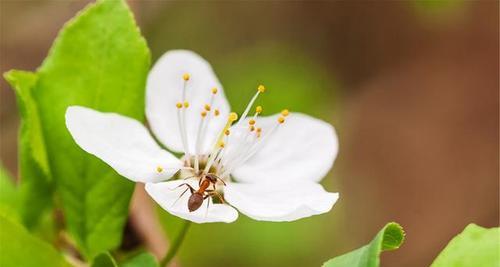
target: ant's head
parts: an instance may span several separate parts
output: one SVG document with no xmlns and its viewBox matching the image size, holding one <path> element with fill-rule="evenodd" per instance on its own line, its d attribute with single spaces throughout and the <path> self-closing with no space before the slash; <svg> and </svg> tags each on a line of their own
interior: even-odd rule
<svg viewBox="0 0 500 267">
<path fill-rule="evenodd" d="M 218 176 L 212 173 L 209 173 L 204 176 L 213 183 L 216 183 L 219 178 Z"/>
</svg>

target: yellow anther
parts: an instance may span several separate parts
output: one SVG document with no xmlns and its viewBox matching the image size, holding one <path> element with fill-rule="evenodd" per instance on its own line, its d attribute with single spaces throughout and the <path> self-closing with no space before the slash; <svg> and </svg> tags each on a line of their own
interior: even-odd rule
<svg viewBox="0 0 500 267">
<path fill-rule="evenodd" d="M 230 130 L 228 129 L 226 129 L 224 133 L 227 137 L 228 136 L 230 135 Z"/>
<path fill-rule="evenodd" d="M 253 119 L 250 119 L 248 123 L 250 124 L 248 125 L 253 125 L 257 122 Z"/>
<path fill-rule="evenodd" d="M 188 108 L 189 107 L 189 103 L 190 102 L 186 101 L 184 103 L 184 108 Z"/>
<path fill-rule="evenodd" d="M 183 107 L 181 106 L 183 106 L 181 102 L 177 102 L 179 103 L 176 103 L 176 107 L 179 109 Z"/>
<path fill-rule="evenodd" d="M 262 128 L 259 127 L 256 129 L 257 133 L 261 133 L 262 132 Z"/>
<path fill-rule="evenodd" d="M 257 89 L 260 93 L 264 93 L 266 89 L 263 85 L 259 85 Z"/>
<path fill-rule="evenodd" d="M 250 132 L 253 132 L 255 130 L 255 126 L 251 125 L 249 128 Z"/>
<path fill-rule="evenodd" d="M 261 133 L 259 132 L 257 132 L 257 138 L 260 138 L 261 137 Z"/>
<path fill-rule="evenodd" d="M 238 118 L 238 116 L 235 112 L 231 112 L 229 115 L 229 121 L 232 122 L 236 121 Z"/>
<path fill-rule="evenodd" d="M 285 118 L 281 116 L 278 118 L 278 122 L 281 124 L 285 122 Z"/>
<path fill-rule="evenodd" d="M 218 90 L 215 86 L 214 88 L 211 89 L 212 94 L 217 94 Z"/>
<path fill-rule="evenodd" d="M 183 74 L 183 79 L 184 81 L 188 81 L 190 79 L 190 75 L 188 73 L 184 73 L 186 74 Z"/>
<path fill-rule="evenodd" d="M 220 148 L 224 148 L 225 147 L 225 143 L 222 141 L 220 142 L 218 143 L 220 144 L 218 144 Z"/>
<path fill-rule="evenodd" d="M 259 114 L 261 113 L 263 109 L 262 110 L 262 106 L 257 106 L 256 109 L 256 113 Z"/>
<path fill-rule="evenodd" d="M 289 110 L 287 109 L 285 109 L 281 111 L 281 115 L 285 117 L 289 115 Z"/>
<path fill-rule="evenodd" d="M 160 173 L 164 170 L 163 169 L 161 166 L 158 166 L 156 169 L 157 172 Z"/>
<path fill-rule="evenodd" d="M 220 111 L 217 109 L 214 110 L 214 115 L 217 116 L 221 115 L 220 114 Z"/>
<path fill-rule="evenodd" d="M 209 104 L 205 104 L 204 107 L 204 108 L 206 111 L 210 111 L 211 110 L 211 106 Z"/>
<path fill-rule="evenodd" d="M 206 111 L 202 111 L 201 114 L 202 117 L 204 117 L 208 114 L 207 113 Z"/>
</svg>

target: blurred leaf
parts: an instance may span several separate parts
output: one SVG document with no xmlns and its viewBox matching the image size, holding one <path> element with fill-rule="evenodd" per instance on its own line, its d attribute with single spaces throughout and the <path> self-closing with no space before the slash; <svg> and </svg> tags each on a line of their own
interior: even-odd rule
<svg viewBox="0 0 500 267">
<path fill-rule="evenodd" d="M 46 243 L 31 235 L 20 225 L 0 215 L 0 227 L 1 231 L 0 238 L 0 266 L 5 267 L 16 267 L 20 266 L 27 267 L 37 267 L 41 266 L 62 267 L 71 266 L 53 247 Z"/>
<path fill-rule="evenodd" d="M 18 192 L 15 186 L 13 178 L 9 175 L 6 169 L 0 163 L 0 214 L 17 221 L 19 220 L 19 214 L 17 213 L 18 207 Z"/>
<path fill-rule="evenodd" d="M 462 233 L 453 238 L 435 260 L 431 266 L 432 267 L 446 267 L 450 266 L 457 267 L 475 267 L 500 266 L 500 228 L 496 228 L 486 229 L 474 224 L 469 224 Z"/>
<path fill-rule="evenodd" d="M 117 267 L 117 265 L 115 261 L 109 252 L 104 252 L 106 253 L 102 253 L 95 257 L 91 266 L 92 267 Z"/>
<path fill-rule="evenodd" d="M 90 5 L 75 18 L 66 24 L 55 41 L 48 56 L 38 70 L 36 86 L 32 91 L 34 101 L 25 105 L 37 108 L 46 148 L 51 172 L 57 185 L 57 192 L 60 197 L 68 230 L 86 258 L 93 258 L 97 253 L 115 248 L 120 244 L 124 225 L 128 214 L 128 205 L 134 185 L 120 176 L 104 163 L 80 149 L 74 142 L 66 129 L 64 116 L 67 107 L 71 105 L 81 105 L 107 112 L 116 112 L 140 120 L 144 118 L 144 95 L 145 81 L 150 62 L 149 50 L 136 25 L 133 16 L 124 1 L 113 1 L 109 0 Z"/>
<path fill-rule="evenodd" d="M 122 267 L 157 267 L 159 266 L 157 262 L 155 257 L 150 253 L 145 252 L 138 255 L 128 260 L 122 264 L 119 265 Z"/>
<path fill-rule="evenodd" d="M 404 232 L 402 228 L 399 224 L 393 222 L 387 224 L 376 236 L 369 244 L 356 250 L 332 259 L 326 262 L 323 266 L 324 267 L 376 267 L 380 265 L 379 254 L 384 251 L 394 250 L 400 247 L 404 239 Z"/>
<path fill-rule="evenodd" d="M 36 226 L 39 222 L 41 215 L 50 207 L 53 193 L 54 185 L 51 180 L 49 167 L 38 108 L 38 106 L 33 96 L 38 77 L 35 73 L 23 71 L 12 70 L 4 74 L 4 76 L 16 93 L 17 104 L 21 117 L 21 122 L 19 134 L 19 163 L 20 167 L 19 208 L 19 212 L 23 222 L 30 229 Z"/>
</svg>

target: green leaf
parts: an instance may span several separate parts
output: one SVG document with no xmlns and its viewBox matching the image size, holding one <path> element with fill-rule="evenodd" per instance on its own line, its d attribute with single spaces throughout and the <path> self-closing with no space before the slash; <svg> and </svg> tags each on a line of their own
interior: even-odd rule
<svg viewBox="0 0 500 267">
<path fill-rule="evenodd" d="M 107 253 L 102 253 L 95 257 L 91 266 L 92 267 L 117 267 L 117 265 L 115 261 L 108 251 Z"/>
<path fill-rule="evenodd" d="M 380 261 L 379 256 L 382 251 L 394 250 L 400 247 L 404 240 L 405 233 L 399 224 L 393 222 L 387 224 L 376 236 L 369 244 L 353 251 L 330 260 L 324 263 L 323 267 L 376 267 L 380 265 Z"/>
<path fill-rule="evenodd" d="M 483 228 L 474 224 L 469 224 L 464 230 L 464 231 L 452 239 L 431 265 L 431 267 L 446 267 L 450 266 L 457 267 L 479 267 L 500 266 L 500 228 L 491 228 L 489 229 Z"/>
<path fill-rule="evenodd" d="M 0 162 L 0 214 L 17 221 L 19 220 L 19 214 L 17 213 L 19 204 L 18 205 L 19 198 L 17 189 L 15 186 L 13 178 L 9 174 Z"/>
<path fill-rule="evenodd" d="M 69 232 L 86 258 L 91 259 L 100 252 L 114 249 L 120 244 L 124 225 L 128 214 L 128 207 L 134 184 L 120 176 L 102 161 L 85 152 L 76 145 L 65 127 L 65 112 L 68 106 L 80 105 L 106 112 L 116 112 L 142 121 L 144 116 L 144 102 L 145 82 L 150 63 L 149 50 L 136 25 L 133 16 L 124 1 L 109 0 L 90 5 L 75 18 L 68 22 L 60 32 L 48 55 L 34 78 L 36 86 L 31 90 L 35 105 L 26 104 L 26 108 L 36 108 L 42 132 L 41 136 L 46 149 L 50 172 L 57 186 L 57 194 L 61 202 Z M 30 136 L 34 134 L 36 129 L 30 128 Z M 19 81 L 26 82 L 27 78 Z"/>
<path fill-rule="evenodd" d="M 157 267 L 159 266 L 156 259 L 151 253 L 146 253 L 146 252 L 138 255 L 128 260 L 119 266 L 124 267 Z"/>
<path fill-rule="evenodd" d="M 20 225 L 0 215 L 0 227 L 1 231 L 0 238 L 0 266 L 5 267 L 16 267 L 20 266 L 27 267 L 36 267 L 43 266 L 62 267 L 71 266 L 64 259 L 52 246 L 29 234 L 27 230 Z"/>
<path fill-rule="evenodd" d="M 37 83 L 38 77 L 35 73 L 13 70 L 4 74 L 4 76 L 16 93 L 17 102 L 21 117 L 21 122 L 19 134 L 19 163 L 20 167 L 19 212 L 22 220 L 27 227 L 32 228 L 37 225 L 42 214 L 50 207 L 54 188 L 54 184 L 50 177 L 50 171 L 46 153 L 45 142 L 43 136 L 39 114 L 38 106 L 33 96 L 33 91 Z"/>
</svg>

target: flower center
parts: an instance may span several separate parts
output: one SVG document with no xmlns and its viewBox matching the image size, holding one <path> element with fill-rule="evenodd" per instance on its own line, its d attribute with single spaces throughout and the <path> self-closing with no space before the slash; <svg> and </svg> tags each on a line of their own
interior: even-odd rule
<svg viewBox="0 0 500 267">
<path fill-rule="evenodd" d="M 262 106 L 257 106 L 253 115 L 248 120 L 247 118 L 255 102 L 260 94 L 264 93 L 266 89 L 263 85 L 259 85 L 255 94 L 251 99 L 246 107 L 239 120 L 237 114 L 232 111 L 229 115 L 226 124 L 214 140 L 207 140 L 207 129 L 213 119 L 221 114 L 219 109 L 213 105 L 218 93 L 218 88 L 210 88 L 211 92 L 210 97 L 203 106 L 200 113 L 201 119 L 197 128 L 197 132 L 195 140 L 188 140 L 186 121 L 186 115 L 190 110 L 190 104 L 186 96 L 186 92 L 189 88 L 190 75 L 185 73 L 182 77 L 184 81 L 180 101 L 176 103 L 179 132 L 184 152 L 183 159 L 187 167 L 192 167 L 191 172 L 192 176 L 197 177 L 202 177 L 207 174 L 213 174 L 224 180 L 228 181 L 233 170 L 242 164 L 259 151 L 269 138 L 273 135 L 289 114 L 288 110 L 284 109 L 273 125 L 266 125 L 266 129 L 259 124 L 259 116 L 263 110 Z M 206 141 L 211 141 L 212 149 L 208 154 L 201 151 Z M 190 141 L 194 141 L 194 154 L 190 155 L 189 144 Z"/>
</svg>

